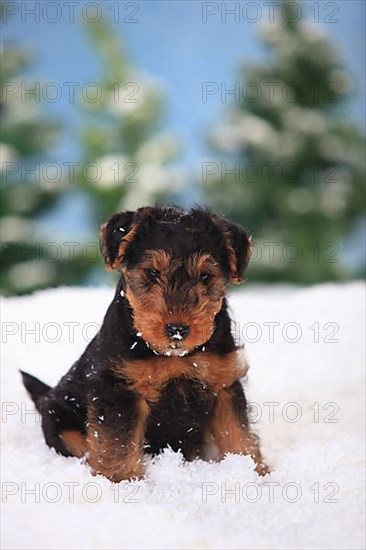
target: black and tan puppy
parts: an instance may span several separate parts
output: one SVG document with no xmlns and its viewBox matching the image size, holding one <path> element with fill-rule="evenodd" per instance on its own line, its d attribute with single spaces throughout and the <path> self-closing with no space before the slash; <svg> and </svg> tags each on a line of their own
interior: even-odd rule
<svg viewBox="0 0 366 550">
<path fill-rule="evenodd" d="M 247 405 L 240 380 L 248 370 L 245 360 L 241 359 L 232 335 L 225 294 L 228 283 L 241 283 L 250 255 L 250 242 L 244 230 L 238 226 L 199 208 L 184 211 L 175 207 L 146 207 L 133 212 L 123 212 L 115 215 L 101 227 L 101 245 L 107 267 L 121 272 L 115 295 L 99 332 L 79 359 L 53 389 L 28 374 L 22 373 L 25 385 L 42 417 L 42 426 L 47 444 L 65 456 L 85 456 L 93 471 L 115 482 L 142 476 L 144 453 L 156 454 L 168 445 L 175 450 L 181 449 L 185 459 L 204 458 L 222 458 L 228 452 L 252 455 L 258 473 L 265 474 L 267 470 L 261 456 L 257 439 L 248 426 Z"/>
</svg>

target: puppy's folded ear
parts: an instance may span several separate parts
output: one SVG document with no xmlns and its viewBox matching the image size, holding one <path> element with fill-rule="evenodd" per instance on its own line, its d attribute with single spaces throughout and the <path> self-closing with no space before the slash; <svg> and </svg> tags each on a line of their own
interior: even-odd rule
<svg viewBox="0 0 366 550">
<path fill-rule="evenodd" d="M 221 217 L 213 216 L 216 227 L 217 225 L 222 231 L 225 238 L 225 244 L 229 265 L 229 269 L 230 275 L 229 282 L 233 284 L 240 284 L 245 281 L 244 274 L 250 259 L 251 253 L 251 239 L 247 234 L 244 228 Z"/>
<path fill-rule="evenodd" d="M 111 270 L 115 270 L 119 268 L 132 244 L 133 244 L 137 236 L 141 232 L 143 226 L 148 232 L 150 223 L 159 215 L 159 208 L 149 207 L 141 207 L 136 212 L 132 211 L 127 211 L 115 214 L 104 224 L 100 228 L 100 248 L 106 264 L 106 269 Z"/>
<path fill-rule="evenodd" d="M 122 261 L 129 243 L 131 243 L 137 231 L 137 224 L 134 224 L 134 220 L 136 213 L 132 211 L 127 211 L 113 215 L 109 220 L 100 227 L 100 248 L 106 265 L 106 269 L 113 270 L 117 269 Z"/>
</svg>

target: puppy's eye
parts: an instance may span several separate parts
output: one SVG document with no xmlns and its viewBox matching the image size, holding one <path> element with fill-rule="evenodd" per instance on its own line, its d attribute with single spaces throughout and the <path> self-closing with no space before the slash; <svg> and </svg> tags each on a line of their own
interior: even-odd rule
<svg viewBox="0 0 366 550">
<path fill-rule="evenodd" d="M 204 283 L 207 283 L 211 278 L 211 274 L 207 273 L 201 273 L 200 277 L 200 281 Z"/>
<path fill-rule="evenodd" d="M 147 269 L 146 272 L 148 276 L 151 281 L 156 281 L 160 274 L 160 272 L 158 270 L 154 269 Z"/>
</svg>

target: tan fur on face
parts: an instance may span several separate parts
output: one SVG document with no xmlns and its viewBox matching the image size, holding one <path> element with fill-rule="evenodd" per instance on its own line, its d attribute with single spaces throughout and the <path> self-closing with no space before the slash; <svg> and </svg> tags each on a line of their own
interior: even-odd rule
<svg viewBox="0 0 366 550">
<path fill-rule="evenodd" d="M 137 330 L 142 333 L 142 337 L 156 352 L 163 353 L 172 342 L 165 334 L 167 324 L 181 324 L 189 326 L 189 335 L 182 341 L 175 342 L 181 350 L 191 350 L 205 343 L 211 336 L 214 330 L 215 317 L 222 307 L 226 285 L 224 278 L 217 263 L 210 254 L 195 254 L 191 256 L 184 262 L 180 259 L 173 259 L 163 250 L 149 250 L 144 255 L 138 266 L 130 270 L 123 268 L 126 284 L 125 294 L 133 310 L 134 323 Z M 186 269 L 189 278 L 184 284 L 184 288 L 175 286 L 172 282 L 178 269 Z M 146 274 L 146 269 L 155 269 L 159 271 L 160 275 L 156 283 L 151 283 Z M 207 286 L 198 280 L 202 272 L 211 274 L 211 279 Z"/>
</svg>

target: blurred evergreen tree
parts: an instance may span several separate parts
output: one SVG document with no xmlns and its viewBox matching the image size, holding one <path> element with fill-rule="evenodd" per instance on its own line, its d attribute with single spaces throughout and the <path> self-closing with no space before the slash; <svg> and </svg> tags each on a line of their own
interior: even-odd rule
<svg viewBox="0 0 366 550">
<path fill-rule="evenodd" d="M 255 244 L 248 277 L 253 280 L 287 280 L 302 283 L 313 283 L 325 280 L 340 280 L 350 277 L 342 261 L 341 243 L 354 230 L 364 211 L 363 201 L 364 163 L 364 138 L 356 126 L 347 121 L 347 111 L 341 108 L 351 91 L 350 81 L 330 40 L 321 27 L 299 17 L 295 3 L 284 1 L 277 7 L 274 22 L 262 27 L 262 38 L 269 51 L 268 65 L 252 65 L 245 67 L 240 75 L 240 99 L 236 105 L 227 111 L 224 120 L 212 133 L 209 139 L 211 147 L 226 154 L 216 166 L 210 166 L 207 173 L 203 170 L 205 195 L 218 212 L 226 214 L 247 227 L 251 233 Z"/>
<path fill-rule="evenodd" d="M 50 286 L 80 282 L 85 276 L 90 267 L 76 250 L 72 252 L 69 248 L 60 243 L 52 242 L 52 236 L 48 234 L 40 223 L 40 218 L 54 207 L 65 191 L 66 185 L 62 177 L 58 178 L 58 167 L 47 160 L 47 154 L 55 140 L 60 129 L 58 124 L 49 120 L 40 112 L 41 98 L 41 84 L 22 77 L 30 62 L 29 56 L 12 44 L 3 43 L 0 54 L 1 76 L 0 122 L 1 126 L 0 153 L 0 171 L 1 175 L 0 200 L 1 263 L 0 292 L 6 295 L 25 293 Z"/>
<path fill-rule="evenodd" d="M 122 40 L 106 20 L 86 24 L 87 30 L 96 52 L 102 62 L 101 76 L 96 85 L 93 95 L 84 93 L 83 107 L 88 121 L 82 133 L 83 169 L 79 171 L 79 183 L 88 193 L 92 206 L 95 227 L 115 212 L 125 208 L 134 208 L 155 202 L 174 199 L 181 187 L 183 178 L 179 169 L 171 163 L 178 151 L 178 144 L 170 134 L 162 130 L 162 122 L 164 113 L 165 99 L 161 84 L 156 80 L 135 70 L 127 58 Z"/>
<path fill-rule="evenodd" d="M 0 120 L 2 128 L 0 149 L 1 159 L 1 191 L 0 228 L 2 234 L 0 292 L 5 295 L 25 293 L 50 286 L 102 281 L 103 262 L 95 258 L 94 242 L 97 247 L 99 224 L 121 208 L 133 208 L 169 197 L 172 201 L 183 180 L 177 168 L 167 165 L 177 152 L 177 143 L 169 134 L 160 130 L 165 100 L 160 85 L 152 79 L 134 71 L 126 58 L 121 41 L 105 21 L 87 24 L 87 29 L 101 61 L 103 79 L 85 85 L 78 105 L 86 123 L 80 136 L 82 157 L 74 170 L 63 170 L 62 177 L 53 182 L 55 174 L 48 167 L 47 156 L 60 130 L 59 125 L 49 121 L 40 113 L 42 84 L 31 82 L 21 76 L 31 60 L 12 44 L 4 46 L 1 53 L 1 101 Z M 59 238 L 45 233 L 45 224 L 39 224 L 44 215 L 57 212 L 60 199 L 67 195 L 72 197 L 75 192 L 85 194 L 84 208 L 90 215 L 91 225 L 88 243 L 81 241 L 76 234 L 73 240 L 79 244 L 61 243 Z"/>
</svg>

